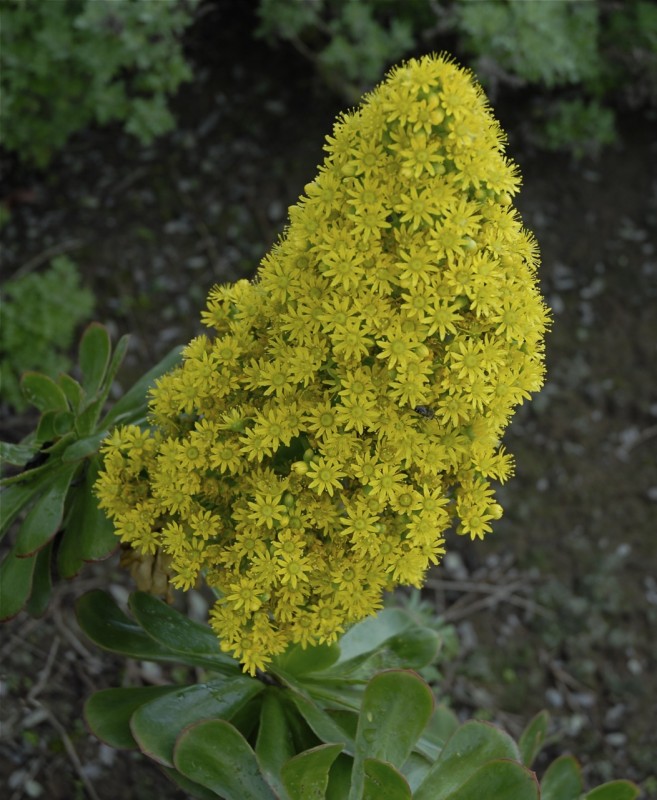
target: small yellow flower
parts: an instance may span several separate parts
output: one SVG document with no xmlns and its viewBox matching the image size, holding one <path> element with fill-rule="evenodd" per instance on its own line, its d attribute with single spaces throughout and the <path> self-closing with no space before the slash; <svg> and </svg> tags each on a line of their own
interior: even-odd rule
<svg viewBox="0 0 657 800">
<path fill-rule="evenodd" d="M 353 113 L 341 115 L 325 145 L 326 159 L 298 204 L 291 208 L 288 227 L 261 264 L 255 280 L 211 288 L 202 320 L 214 335 L 196 337 L 184 351 L 182 365 L 158 380 L 150 398 L 150 430 L 132 426 L 116 429 L 103 445 L 104 466 L 96 485 L 100 505 L 115 522 L 117 533 L 138 552 L 167 554 L 172 585 L 187 590 L 203 579 L 220 594 L 210 619 L 225 651 L 233 653 L 252 675 L 294 641 L 306 646 L 333 641 L 346 626 L 380 609 L 382 591 L 401 583 L 420 585 L 429 566 L 440 562 L 448 528 L 475 539 L 485 536 L 501 513 L 489 481 L 509 478 L 514 462 L 498 443 L 516 407 L 543 385 L 543 340 L 550 318 L 537 290 L 538 249 L 511 203 L 520 183 L 517 168 L 505 155 L 503 135 L 472 75 L 444 57 L 428 56 L 396 67 Z"/>
</svg>

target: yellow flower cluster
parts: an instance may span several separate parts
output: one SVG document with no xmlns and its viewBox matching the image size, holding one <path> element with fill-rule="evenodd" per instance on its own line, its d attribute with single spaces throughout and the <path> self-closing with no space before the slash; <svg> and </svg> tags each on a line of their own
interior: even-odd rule
<svg viewBox="0 0 657 800">
<path fill-rule="evenodd" d="M 537 247 L 510 202 L 520 183 L 516 168 L 504 155 L 504 137 L 472 75 L 442 57 L 425 57 L 397 67 L 357 110 L 340 118 L 326 144 L 327 157 L 290 216 L 285 234 L 263 261 L 255 280 L 212 288 L 202 320 L 216 335 L 196 337 L 186 348 L 182 365 L 159 380 L 151 401 L 151 431 L 128 427 L 116 430 L 104 445 L 104 469 L 96 487 L 102 506 L 114 520 L 121 539 L 142 553 L 166 553 L 175 586 L 188 590 L 201 576 L 219 595 L 210 619 L 225 648 L 253 674 L 293 642 L 309 645 L 333 641 L 346 626 L 380 608 L 382 591 L 400 584 L 420 585 L 429 565 L 438 563 L 444 551 L 442 534 L 455 522 L 458 533 L 483 538 L 501 512 L 488 481 L 508 478 L 513 463 L 498 441 L 515 407 L 543 384 L 543 339 L 549 317 L 536 286 Z"/>
</svg>

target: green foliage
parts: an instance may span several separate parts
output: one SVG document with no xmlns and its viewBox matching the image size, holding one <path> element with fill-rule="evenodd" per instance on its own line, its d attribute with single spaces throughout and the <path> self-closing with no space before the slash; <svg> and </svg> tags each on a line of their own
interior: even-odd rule
<svg viewBox="0 0 657 800">
<path fill-rule="evenodd" d="M 309 3 L 292 0 L 260 0 L 258 33 L 272 40 L 277 38 L 289 41 L 315 64 L 322 77 L 351 102 L 358 89 L 371 86 L 386 66 L 406 54 L 450 48 L 472 67 L 486 89 L 533 87 L 534 95 L 527 110 L 533 124 L 525 127 L 538 145 L 547 149 L 568 149 L 577 157 L 596 153 L 615 140 L 616 106 L 657 104 L 657 6 L 647 0 L 632 0 L 619 4 L 599 2 L 497 0 L 493 3 L 476 0 L 347 0 L 318 0 Z"/>
<path fill-rule="evenodd" d="M 50 267 L 43 272 L 29 274 L 7 281 L 4 287 L 2 309 L 2 324 L 0 328 L 0 400 L 21 411 L 28 407 L 19 385 L 21 373 L 25 370 L 38 370 L 53 378 L 61 371 L 69 370 L 70 362 L 67 353 L 72 344 L 75 328 L 92 313 L 94 302 L 92 293 L 82 286 L 76 265 L 68 258 L 61 256 L 53 260 Z"/>
<path fill-rule="evenodd" d="M 561 100 L 555 102 L 549 107 L 546 120 L 537 134 L 537 139 L 547 150 L 558 150 L 569 149 L 577 158 L 587 154 L 597 155 L 605 145 L 612 144 L 616 139 L 615 113 L 610 109 L 603 106 L 597 101 L 586 102 L 579 98 L 572 100 Z"/>
<path fill-rule="evenodd" d="M 560 85 L 578 83 L 593 79 L 600 71 L 600 55 L 597 48 L 599 23 L 597 3 L 584 3 L 561 0 L 550 2 L 507 2 L 483 3 L 463 0 L 456 5 L 456 23 L 466 49 L 496 64 L 497 68 L 528 82 L 541 84 L 548 88 Z"/>
<path fill-rule="evenodd" d="M 129 0 L 122 2 L 107 0 L 61 0 L 55 3 L 36 0 L 9 0 L 3 10 L 0 57 L 0 66 L 3 76 L 3 119 L 1 145 L 15 152 L 24 160 L 44 167 L 73 133 L 93 123 L 104 124 L 114 120 L 122 121 L 127 131 L 145 143 L 173 127 L 173 119 L 167 105 L 167 96 L 176 90 L 181 82 L 190 79 L 191 72 L 183 57 L 179 37 L 192 20 L 197 0 Z"/>
<path fill-rule="evenodd" d="M 561 756 L 547 768 L 540 785 L 530 768 L 545 741 L 549 720 L 545 711 L 531 721 L 517 743 L 503 731 L 486 723 L 471 721 L 462 724 L 442 706 L 435 708 L 431 690 L 415 672 L 436 656 L 436 631 L 417 625 L 412 616 L 396 607 L 357 624 L 334 646 L 302 649 L 297 644 L 275 662 L 267 674 L 252 678 L 241 676 L 237 662 L 221 653 L 210 629 L 196 624 L 148 594 L 134 593 L 129 602 L 132 619 L 121 611 L 108 594 L 96 590 L 78 601 L 78 618 L 83 631 L 100 646 L 129 657 L 165 661 L 176 660 L 198 668 L 203 657 L 208 674 L 203 682 L 186 686 L 115 688 L 97 692 L 86 703 L 85 716 L 90 727 L 108 745 L 140 750 L 165 768 L 166 774 L 192 797 L 229 800 L 450 800 L 582 800 L 634 800 L 639 789 L 627 781 L 612 781 L 585 794 L 580 768 L 572 756 Z"/>
<path fill-rule="evenodd" d="M 414 46 L 413 28 L 429 20 L 428 9 L 417 3 L 406 3 L 400 0 L 374 0 L 370 2 L 357 2 L 353 0 L 316 0 L 310 3 L 285 0 L 261 0 L 258 10 L 260 24 L 256 33 L 271 40 L 277 37 L 289 41 L 305 54 L 313 59 L 320 73 L 327 82 L 345 93 L 350 100 L 359 97 L 365 87 L 370 86 L 381 77 L 387 67 L 409 52 Z"/>
<path fill-rule="evenodd" d="M 20 384 L 26 400 L 41 412 L 36 430 L 18 444 L 0 442 L 0 458 L 3 463 L 23 470 L 0 481 L 0 537 L 9 531 L 13 522 L 24 514 L 12 547 L 0 564 L 0 620 L 11 618 L 26 606 L 30 613 L 37 615 L 45 611 L 50 596 L 52 576 L 55 571 L 63 578 L 73 578 L 86 562 L 106 558 L 118 545 L 113 526 L 98 507 L 93 488 L 99 467 L 98 446 L 114 424 L 139 422 L 145 420 L 147 391 L 158 376 L 172 367 L 180 354 L 177 348 L 134 385 L 105 417 L 101 417 L 112 383 L 127 350 L 128 336 L 121 338 L 113 354 L 107 329 L 95 322 L 87 328 L 80 343 L 79 360 L 82 383 L 63 373 L 55 380 L 39 372 L 26 372 Z"/>
</svg>

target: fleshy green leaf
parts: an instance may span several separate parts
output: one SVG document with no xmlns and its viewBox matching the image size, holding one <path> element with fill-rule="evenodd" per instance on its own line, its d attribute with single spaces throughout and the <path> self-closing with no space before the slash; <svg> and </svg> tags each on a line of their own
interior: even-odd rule
<svg viewBox="0 0 657 800">
<path fill-rule="evenodd" d="M 565 755 L 558 758 L 550 764 L 545 773 L 541 782 L 541 800 L 578 800 L 584 789 L 579 763 L 571 756 Z"/>
<path fill-rule="evenodd" d="M 16 444 L 5 442 L 0 442 L 0 462 L 4 464 L 8 464 L 21 467 L 25 466 L 39 451 L 40 445 L 34 441 L 29 442 L 23 442 Z"/>
<path fill-rule="evenodd" d="M 34 617 L 38 617 L 44 614 L 47 608 L 49 602 L 52 589 L 51 560 L 53 541 L 51 540 L 48 545 L 38 552 L 33 575 L 32 588 L 29 600 L 27 604 L 27 610 L 30 615 Z"/>
<path fill-rule="evenodd" d="M 340 648 L 335 644 L 330 645 L 326 644 L 303 648 L 300 644 L 292 646 L 283 654 L 275 659 L 274 663 L 282 668 L 289 674 L 298 676 L 321 671 L 329 668 L 338 660 L 340 653 Z"/>
<path fill-rule="evenodd" d="M 434 661 L 440 645 L 440 638 L 435 631 L 427 627 L 419 627 L 406 612 L 400 609 L 384 609 L 378 616 L 368 618 L 354 626 L 340 641 L 341 654 L 339 659 L 330 669 L 331 676 L 366 680 L 377 672 L 386 669 L 419 669 Z"/>
<path fill-rule="evenodd" d="M 427 726 L 423 732 L 423 738 L 442 748 L 446 742 L 458 728 L 460 724 L 458 718 L 454 712 L 444 705 L 438 705 L 435 710 Z"/>
<path fill-rule="evenodd" d="M 224 673 L 237 675 L 241 674 L 240 666 L 234 659 L 221 651 L 216 634 L 206 625 L 195 622 L 151 595 L 143 592 L 136 592 L 131 595 L 129 603 L 130 609 L 135 619 L 147 634 L 166 648 L 182 655 L 191 655 L 204 658 L 215 669 Z"/>
<path fill-rule="evenodd" d="M 119 545 L 119 541 L 114 532 L 114 525 L 105 515 L 93 493 L 93 487 L 99 468 L 99 459 L 95 458 L 90 460 L 83 485 L 76 488 L 69 518 L 58 551 L 58 568 L 61 576 L 68 579 L 74 577 L 80 570 L 85 562 L 102 560 L 110 555 Z"/>
<path fill-rule="evenodd" d="M 92 435 L 79 439 L 67 447 L 62 454 L 62 462 L 69 463 L 81 460 L 98 452 L 101 443 L 106 436 L 108 432 L 104 430 Z"/>
<path fill-rule="evenodd" d="M 342 750 L 344 745 L 340 744 L 324 744 L 297 755 L 285 763 L 282 769 L 282 778 L 290 800 L 324 800 L 326 793 L 330 768 Z"/>
<path fill-rule="evenodd" d="M 337 723 L 317 704 L 309 698 L 304 696 L 297 691 L 291 690 L 289 696 L 296 707 L 311 729 L 322 742 L 333 743 L 341 741 L 345 743 L 345 750 L 353 755 L 355 747 L 355 743 Z"/>
<path fill-rule="evenodd" d="M 70 516 L 57 552 L 57 565 L 59 574 L 66 579 L 71 579 L 79 573 L 84 564 L 81 547 L 83 532 L 88 529 L 84 519 L 85 493 L 84 488 L 77 488 L 71 491 L 72 498 Z M 118 547 L 118 539 L 114 536 L 114 545 Z"/>
<path fill-rule="evenodd" d="M 77 602 L 76 608 L 78 621 L 84 633 L 97 645 L 103 649 L 136 659 L 158 661 L 182 661 L 181 657 L 156 642 L 122 612 L 108 593 L 100 590 L 95 590 L 82 596 Z"/>
<path fill-rule="evenodd" d="M 54 410 L 43 412 L 39 420 L 35 434 L 35 441 L 40 445 L 46 445 L 55 441 L 58 437 L 56 430 L 56 419 L 59 412 Z"/>
<path fill-rule="evenodd" d="M 107 330 L 103 325 L 94 322 L 89 325 L 84 332 L 79 345 L 79 363 L 82 374 L 82 386 L 88 397 L 93 398 L 99 390 L 108 367 L 111 353 L 111 341 Z"/>
<path fill-rule="evenodd" d="M 340 647 L 341 653 L 338 664 L 342 664 L 358 656 L 368 653 L 382 645 L 389 638 L 413 626 L 413 621 L 407 613 L 397 608 L 386 608 L 374 616 L 365 618 L 347 631 L 340 639 Z"/>
<path fill-rule="evenodd" d="M 101 395 L 106 399 L 116 375 L 126 355 L 130 339 L 130 336 L 126 334 L 119 339 L 113 353 L 109 366 L 105 375 L 101 389 Z"/>
<path fill-rule="evenodd" d="M 539 800 L 539 789 L 535 775 L 528 769 L 515 761 L 507 760 L 493 760 L 480 767 L 455 791 L 447 796 L 451 800 L 501 800 Z"/>
<path fill-rule="evenodd" d="M 433 696 L 427 684 L 414 673 L 403 671 L 382 672 L 371 679 L 365 691 L 358 726 L 350 800 L 360 800 L 363 789 L 365 758 L 371 758 L 388 762 L 395 767 L 400 767 L 404 763 L 431 716 L 433 709 Z"/>
<path fill-rule="evenodd" d="M 538 713 L 529 723 L 521 735 L 518 743 L 521 755 L 522 761 L 526 766 L 530 767 L 543 746 L 547 735 L 549 720 L 549 713 L 545 710 Z"/>
<path fill-rule="evenodd" d="M 26 372 L 21 379 L 21 389 L 26 400 L 31 404 L 43 412 L 54 411 L 64 411 L 68 410 L 68 402 L 66 396 L 62 390 L 52 379 L 45 375 L 37 372 Z"/>
<path fill-rule="evenodd" d="M 226 721 L 213 719 L 198 723 L 184 731 L 176 744 L 174 759 L 176 768 L 188 778 L 210 789 L 226 800 L 276 800 L 275 796 L 261 775 L 254 752 L 241 734 Z"/>
<path fill-rule="evenodd" d="M 70 411 L 60 411 L 55 413 L 53 420 L 53 429 L 56 437 L 61 438 L 73 430 L 75 418 L 74 414 Z"/>
<path fill-rule="evenodd" d="M 127 424 L 136 422 L 145 417 L 147 406 L 147 397 L 148 391 L 159 377 L 170 370 L 179 363 L 181 359 L 182 347 L 178 346 L 169 352 L 162 360 L 131 387 L 112 408 L 103 420 L 100 427 L 104 429 L 109 429 L 118 424 Z"/>
<path fill-rule="evenodd" d="M 36 556 L 25 558 L 17 558 L 14 547 L 5 557 L 0 566 L 0 620 L 6 620 L 16 615 L 26 603 L 32 588 L 33 574 L 36 563 Z"/>
<path fill-rule="evenodd" d="M 85 484 L 80 488 L 83 499 L 80 516 L 74 524 L 68 523 L 61 546 L 65 546 L 68 538 L 77 535 L 78 539 L 78 551 L 83 562 L 99 561 L 105 559 L 117 549 L 119 542 L 112 523 L 99 506 L 93 488 L 98 473 L 99 461 L 97 458 L 91 461 L 86 473 Z"/>
<path fill-rule="evenodd" d="M 267 687 L 262 700 L 258 735 L 255 748 L 256 756 L 262 772 L 268 782 L 278 794 L 283 795 L 284 789 L 281 777 L 281 769 L 284 763 L 292 757 L 295 751 L 292 732 L 288 723 L 281 697 L 281 690 L 273 687 Z"/>
<path fill-rule="evenodd" d="M 351 783 L 351 778 L 353 762 L 352 758 L 342 753 L 338 757 L 332 766 L 329 775 L 329 780 L 326 795 L 326 800 L 344 800 L 348 796 Z"/>
<path fill-rule="evenodd" d="M 451 797 L 469 778 L 475 771 L 488 762 L 498 759 L 520 759 L 518 747 L 508 734 L 489 724 L 475 721 L 469 721 L 459 727 L 446 743 L 437 760 L 414 795 L 414 800 L 444 800 Z"/>
<path fill-rule="evenodd" d="M 61 525 L 63 517 L 66 497 L 77 466 L 75 465 L 63 470 L 52 479 L 49 485 L 30 510 L 18 533 L 16 544 L 16 552 L 18 556 L 26 556 L 34 554 L 43 547 L 55 536 Z"/>
<path fill-rule="evenodd" d="M 264 689 L 264 684 L 255 679 L 247 677 L 223 678 L 182 688 L 173 693 L 143 705 L 133 714 L 130 725 L 134 737 L 142 751 L 157 762 L 170 766 L 174 765 L 173 753 L 176 740 L 183 728 L 201 721 L 216 718 L 229 719 L 252 698 Z M 190 779 L 203 783 L 176 764 L 177 768 Z"/>
<path fill-rule="evenodd" d="M 84 392 L 80 384 L 68 374 L 62 373 L 57 377 L 57 382 L 64 393 L 73 411 L 77 413 L 83 402 L 84 398 Z"/>
<path fill-rule="evenodd" d="M 406 779 L 411 790 L 414 791 L 422 782 L 426 776 L 433 762 L 428 758 L 418 753 L 416 744 L 416 751 L 412 752 L 402 767 L 401 771 Z"/>
<path fill-rule="evenodd" d="M 138 747 L 130 729 L 130 719 L 133 713 L 144 704 L 181 688 L 177 686 L 149 686 L 143 687 L 112 688 L 99 691 L 89 697 L 84 706 L 84 715 L 88 725 L 94 735 L 110 746 L 119 749 L 134 749 Z"/>
<path fill-rule="evenodd" d="M 583 800 L 634 800 L 639 796 L 640 792 L 639 788 L 632 782 L 625 780 L 616 780 L 604 784 L 590 791 L 584 796 Z"/>
<path fill-rule="evenodd" d="M 190 797 L 199 800 L 218 800 L 217 794 L 209 789 L 189 779 L 183 775 L 177 770 L 173 768 L 161 766 L 160 768 L 175 785 L 179 787 Z"/>
<path fill-rule="evenodd" d="M 50 475 L 42 474 L 32 480 L 26 481 L 8 486 L 0 489 L 0 534 L 4 534 L 21 511 L 44 486 L 51 479 Z"/>
<path fill-rule="evenodd" d="M 406 780 L 391 764 L 371 758 L 366 758 L 364 764 L 364 789 L 361 800 L 411 800 L 412 796 L 410 788 Z"/>
</svg>

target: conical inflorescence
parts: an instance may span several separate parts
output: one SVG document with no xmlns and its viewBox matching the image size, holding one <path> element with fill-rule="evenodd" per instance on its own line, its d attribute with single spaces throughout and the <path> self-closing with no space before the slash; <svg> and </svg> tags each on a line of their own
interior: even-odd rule
<svg viewBox="0 0 657 800">
<path fill-rule="evenodd" d="M 104 469 L 97 484 L 98 495 L 122 540 L 141 553 L 163 553 L 169 558 L 173 585 L 186 590 L 202 579 L 218 593 L 210 619 L 224 646 L 253 674 L 293 642 L 309 645 L 333 641 L 345 627 L 380 608 L 382 591 L 400 584 L 421 585 L 426 569 L 444 554 L 444 532 L 454 524 L 458 533 L 482 538 L 501 514 L 489 482 L 508 478 L 513 462 L 498 441 L 516 406 L 543 383 L 543 338 L 550 318 L 536 286 L 537 248 L 511 203 L 520 183 L 516 167 L 504 156 L 504 137 L 472 75 L 443 57 L 428 56 L 398 66 L 355 110 L 337 120 L 318 175 L 289 213 L 289 226 L 263 261 L 254 281 L 212 288 L 202 320 L 215 334 L 196 338 L 186 348 L 181 366 L 161 378 L 152 394 L 150 429 L 117 428 L 104 445 Z"/>
</svg>

